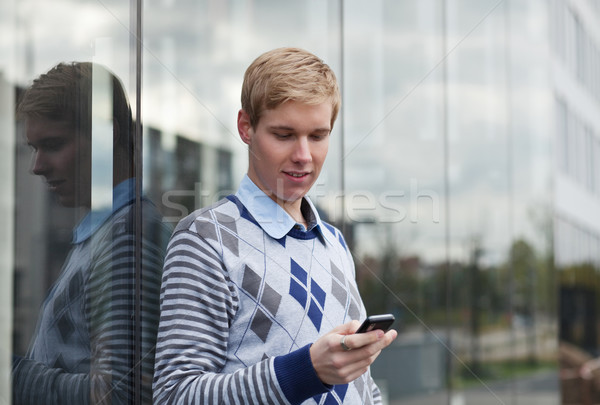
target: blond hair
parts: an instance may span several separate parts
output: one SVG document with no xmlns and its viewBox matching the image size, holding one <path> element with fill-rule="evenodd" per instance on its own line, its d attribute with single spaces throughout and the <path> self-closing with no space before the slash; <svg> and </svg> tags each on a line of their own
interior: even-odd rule
<svg viewBox="0 0 600 405">
<path fill-rule="evenodd" d="M 255 59 L 245 72 L 241 96 L 242 109 L 249 115 L 251 127 L 256 126 L 264 110 L 273 109 L 288 101 L 295 101 L 306 104 L 315 105 L 331 101 L 332 109 L 331 125 L 332 129 L 340 108 L 341 98 L 336 77 L 331 68 L 315 55 L 302 49 L 289 48 L 279 48 L 266 52 Z"/>
</svg>

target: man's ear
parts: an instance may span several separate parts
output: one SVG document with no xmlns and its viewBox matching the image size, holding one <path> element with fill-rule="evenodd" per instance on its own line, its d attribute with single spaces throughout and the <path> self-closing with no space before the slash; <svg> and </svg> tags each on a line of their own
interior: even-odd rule
<svg viewBox="0 0 600 405">
<path fill-rule="evenodd" d="M 253 132 L 253 129 L 250 122 L 250 118 L 248 114 L 242 108 L 238 113 L 238 117 L 237 122 L 238 130 L 240 137 L 245 144 L 250 145 Z"/>
</svg>

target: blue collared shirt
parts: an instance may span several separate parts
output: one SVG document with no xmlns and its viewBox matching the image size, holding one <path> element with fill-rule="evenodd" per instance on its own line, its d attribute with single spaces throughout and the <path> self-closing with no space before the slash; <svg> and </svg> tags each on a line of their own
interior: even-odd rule
<svg viewBox="0 0 600 405">
<path fill-rule="evenodd" d="M 323 224 L 315 207 L 307 196 L 303 198 L 301 210 L 308 224 L 308 228 L 304 228 L 302 224 L 297 223 L 286 211 L 268 196 L 259 188 L 253 182 L 246 174 L 241 182 L 238 190 L 236 196 L 252 216 L 269 236 L 278 240 L 282 238 L 295 228 L 307 232 L 315 230 L 323 239 Z"/>
<path fill-rule="evenodd" d="M 85 216 L 74 230 L 72 243 L 77 244 L 82 243 L 95 233 L 110 217 L 113 214 L 126 205 L 131 203 L 134 199 L 135 195 L 135 178 L 130 178 L 118 184 L 113 190 L 113 200 L 112 207 L 91 211 Z"/>
</svg>

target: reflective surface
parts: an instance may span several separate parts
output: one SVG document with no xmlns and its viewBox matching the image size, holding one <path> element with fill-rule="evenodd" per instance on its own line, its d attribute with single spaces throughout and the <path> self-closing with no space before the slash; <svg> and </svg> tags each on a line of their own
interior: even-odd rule
<svg viewBox="0 0 600 405">
<path fill-rule="evenodd" d="M 237 135 L 236 122 L 242 78 L 246 66 L 261 52 L 280 46 L 301 46 L 322 57 L 336 72 L 341 84 L 343 108 L 332 133 L 329 156 L 311 195 L 326 219 L 342 229 L 353 251 L 360 288 L 369 313 L 393 312 L 400 337 L 376 362 L 372 372 L 390 403 L 416 404 L 557 403 L 584 403 L 580 393 L 593 380 L 580 378 L 577 370 L 598 356 L 597 275 L 600 234 L 598 162 L 600 131 L 598 103 L 600 37 L 595 33 L 600 11 L 595 1 L 472 1 L 468 0 L 370 1 L 271 1 L 161 0 L 137 2 L 64 0 L 50 4 L 38 0 L 8 1 L 0 3 L 0 51 L 8 57 L 0 61 L 0 126 L 6 136 L 2 138 L 2 254 L 0 338 L 0 394 L 7 402 L 34 403 L 51 392 L 49 385 L 27 383 L 28 378 L 55 378 L 62 390 L 55 403 L 99 402 L 110 397 L 117 403 L 147 403 L 152 372 L 151 355 L 161 250 L 173 224 L 189 213 L 235 191 L 247 167 L 247 151 Z M 65 167 L 80 194 L 70 201 L 63 192 L 62 178 L 51 175 L 38 141 L 29 138 L 25 119 L 14 119 L 16 107 L 33 80 L 63 61 L 99 63 L 119 79 L 131 109 L 133 130 L 117 130 L 110 74 L 92 76 L 90 93 L 80 92 L 74 104 L 89 107 L 72 148 L 74 168 Z M 106 239 L 74 239 L 73 231 L 108 207 Z M 82 354 L 76 367 L 68 365 L 75 339 Z M 142 55 L 136 55 L 137 20 L 143 24 Z M 126 199 L 122 207 L 114 201 L 124 180 Z M 116 146 L 125 131 L 131 140 L 125 149 Z M 54 126 L 52 120 L 39 126 L 42 137 Z M 117 207 L 126 208 L 127 214 L 115 217 Z M 78 301 L 78 313 L 66 304 Z M 14 370 L 13 360 L 27 359 Z M 102 348 L 118 346 L 123 353 Z M 92 252 L 77 252 L 85 244 Z M 559 361 L 566 371 L 559 377 Z M 28 363 L 44 365 L 40 371 Z"/>
<path fill-rule="evenodd" d="M 21 403 L 131 403 L 137 395 L 147 404 L 152 396 L 148 384 L 152 378 L 153 356 L 158 317 L 158 298 L 164 251 L 170 232 L 155 207 L 148 200 L 135 198 L 136 178 L 133 164 L 135 140 L 131 112 L 120 80 L 101 65 L 87 62 L 61 63 L 41 75 L 20 95 L 17 110 L 19 130 L 31 153 L 31 173 L 43 179 L 49 193 L 40 192 L 46 199 L 40 208 L 40 217 L 49 220 L 41 230 L 44 240 L 31 245 L 27 230 L 35 228 L 30 216 L 36 209 L 16 216 L 16 229 L 22 230 L 23 242 L 16 245 L 17 252 L 24 252 L 23 258 L 45 253 L 38 266 L 17 267 L 15 283 L 16 319 L 36 320 L 32 313 L 18 312 L 28 305 L 27 294 L 33 284 L 42 289 L 39 297 L 45 297 L 38 314 L 35 329 L 23 322 L 16 323 L 12 378 L 13 402 Z"/>
<path fill-rule="evenodd" d="M 41 2 L 28 1 L 15 4 L 12 15 L 16 22 L 13 47 L 15 59 L 3 68 L 4 92 L 14 95 L 2 121 L 14 122 L 12 132 L 15 147 L 3 151 L 14 164 L 14 223 L 13 250 L 7 254 L 13 258 L 14 279 L 5 286 L 11 286 L 13 301 L 12 346 L 2 345 L 12 353 L 11 361 L 3 364 L 13 370 L 3 390 L 7 401 L 22 404 L 149 403 L 158 310 L 158 297 L 164 250 L 171 230 L 154 205 L 135 191 L 142 179 L 134 164 L 140 137 L 136 135 L 128 92 L 131 41 L 129 24 L 131 11 L 128 4 L 66 1 L 49 6 Z"/>
</svg>

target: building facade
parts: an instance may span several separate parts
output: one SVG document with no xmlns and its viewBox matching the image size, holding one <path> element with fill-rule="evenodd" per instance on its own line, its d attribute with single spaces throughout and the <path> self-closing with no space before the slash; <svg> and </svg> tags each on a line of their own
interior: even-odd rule
<svg viewBox="0 0 600 405">
<path fill-rule="evenodd" d="M 388 404 L 585 404 L 600 395 L 594 388 L 595 358 L 600 355 L 600 67 L 600 4 L 595 0 L 375 0 L 308 0 L 289 2 L 246 0 L 93 0 L 3 0 L 0 9 L 0 127 L 3 132 L 0 163 L 2 267 L 0 289 L 0 401 L 14 401 L 12 361 L 30 350 L 40 312 L 67 262 L 81 211 L 61 205 L 32 168 L 32 153 L 14 109 L 33 80 L 61 62 L 93 62 L 107 67 L 121 80 L 129 99 L 134 125 L 129 161 L 135 173 L 134 209 L 141 213 L 142 195 L 159 209 L 162 224 L 171 227 L 187 214 L 234 192 L 247 167 L 247 151 L 237 135 L 236 119 L 244 70 L 259 53 L 280 46 L 300 46 L 322 57 L 338 75 L 343 98 L 342 109 L 331 136 L 329 157 L 310 196 L 327 220 L 342 229 L 353 251 L 359 286 L 369 313 L 395 313 L 399 338 L 371 368 Z M 111 204 L 114 145 L 93 133 L 90 183 L 92 209 Z M 133 382 L 124 402 L 143 404 L 144 370 L 132 361 Z M 114 122 L 102 115 L 102 101 L 92 98 L 92 131 L 102 132 Z M 132 319 L 139 320 L 143 284 L 136 284 L 131 297 Z M 142 212 L 133 225 L 134 240 L 145 240 L 155 229 L 143 226 Z M 143 261 L 131 271 L 135 280 L 143 279 L 146 270 Z M 133 347 L 145 341 L 132 321 Z M 93 93 L 102 94 L 107 88 L 98 80 Z"/>
</svg>

